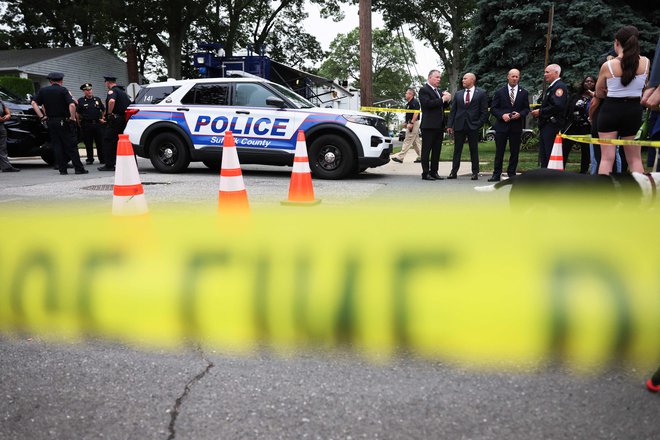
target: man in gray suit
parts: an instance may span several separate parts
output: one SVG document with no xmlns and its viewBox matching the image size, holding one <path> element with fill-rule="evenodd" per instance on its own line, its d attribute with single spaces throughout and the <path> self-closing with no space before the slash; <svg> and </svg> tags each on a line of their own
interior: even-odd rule
<svg viewBox="0 0 660 440">
<path fill-rule="evenodd" d="M 478 180 L 479 168 L 478 143 L 481 129 L 488 119 L 488 107 L 487 96 L 484 90 L 475 87 L 476 77 L 473 73 L 465 73 L 462 82 L 464 89 L 455 94 L 451 107 L 447 128 L 449 134 L 454 133 L 454 149 L 452 169 L 448 179 L 456 179 L 460 163 L 463 147 L 466 137 L 468 141 L 472 166 L 472 180 Z"/>
</svg>

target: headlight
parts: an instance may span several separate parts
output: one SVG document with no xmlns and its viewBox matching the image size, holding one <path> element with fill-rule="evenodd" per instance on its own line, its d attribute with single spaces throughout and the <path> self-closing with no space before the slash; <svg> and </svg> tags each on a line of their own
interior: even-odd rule
<svg viewBox="0 0 660 440">
<path fill-rule="evenodd" d="M 26 113 L 19 109 L 12 109 L 11 112 L 12 115 L 22 115 L 20 116 L 26 115 Z"/>
<path fill-rule="evenodd" d="M 342 115 L 347 121 L 359 124 L 365 125 L 376 126 L 378 121 L 378 118 L 360 115 Z"/>
</svg>

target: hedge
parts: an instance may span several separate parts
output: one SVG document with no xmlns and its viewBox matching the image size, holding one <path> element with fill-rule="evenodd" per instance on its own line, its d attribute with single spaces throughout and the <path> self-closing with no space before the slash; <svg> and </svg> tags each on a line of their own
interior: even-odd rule
<svg viewBox="0 0 660 440">
<path fill-rule="evenodd" d="M 20 97 L 25 98 L 26 94 L 35 95 L 34 86 L 32 80 L 26 78 L 22 78 L 10 76 L 6 76 L 4 77 L 0 77 L 0 85 L 8 89 Z"/>
</svg>

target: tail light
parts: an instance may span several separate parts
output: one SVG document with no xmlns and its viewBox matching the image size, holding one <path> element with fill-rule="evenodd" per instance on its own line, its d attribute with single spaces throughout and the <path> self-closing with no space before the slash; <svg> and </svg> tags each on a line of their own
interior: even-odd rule
<svg viewBox="0 0 660 440">
<path fill-rule="evenodd" d="M 128 121 L 131 117 L 139 112 L 139 109 L 127 108 L 129 109 L 125 110 L 125 120 Z"/>
</svg>

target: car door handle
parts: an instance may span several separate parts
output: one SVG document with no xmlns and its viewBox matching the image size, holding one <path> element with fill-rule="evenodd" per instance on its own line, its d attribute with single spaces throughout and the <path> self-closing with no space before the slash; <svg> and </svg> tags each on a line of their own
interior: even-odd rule
<svg viewBox="0 0 660 440">
<path fill-rule="evenodd" d="M 177 108 L 177 111 L 189 111 L 189 109 L 187 108 Z"/>
<path fill-rule="evenodd" d="M 248 114 L 249 116 L 250 112 L 249 111 L 245 111 L 237 110 L 236 113 L 239 114 Z"/>
</svg>

